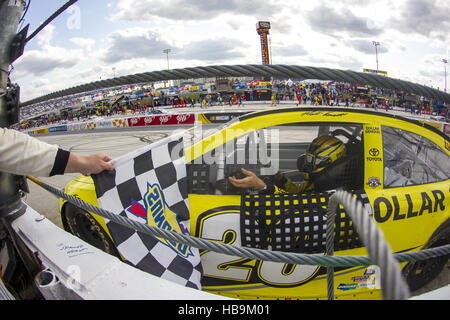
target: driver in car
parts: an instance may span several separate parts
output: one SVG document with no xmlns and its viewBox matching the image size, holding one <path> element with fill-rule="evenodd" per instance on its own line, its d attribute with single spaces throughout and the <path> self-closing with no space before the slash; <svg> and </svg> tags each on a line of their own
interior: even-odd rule
<svg viewBox="0 0 450 320">
<path fill-rule="evenodd" d="M 285 177 L 279 172 L 270 179 L 263 180 L 254 173 L 243 168 L 241 170 L 245 177 L 239 180 L 234 176 L 230 176 L 228 179 L 233 186 L 244 189 L 252 189 L 262 194 L 285 193 L 301 193 L 315 190 L 314 179 L 326 168 L 330 165 L 346 155 L 346 145 L 339 139 L 330 135 L 325 135 L 317 138 L 311 143 L 305 155 L 299 158 L 298 163 L 299 168 L 305 175 L 305 182 L 300 185 L 295 184 L 289 179 Z"/>
</svg>

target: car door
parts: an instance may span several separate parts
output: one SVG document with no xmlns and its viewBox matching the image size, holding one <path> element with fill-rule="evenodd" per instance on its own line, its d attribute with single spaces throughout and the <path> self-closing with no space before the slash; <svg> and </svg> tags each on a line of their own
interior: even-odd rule
<svg viewBox="0 0 450 320">
<path fill-rule="evenodd" d="M 390 125 L 365 125 L 365 132 L 366 143 L 365 152 L 366 169 L 365 173 L 366 190 L 373 208 L 373 215 L 374 219 L 382 229 L 394 252 L 414 250 L 425 244 L 433 233 L 449 216 L 449 191 L 450 161 L 448 153 L 437 144 L 439 137 L 433 139 L 434 135 L 430 132 L 425 137 L 426 129 L 419 131 L 412 126 L 401 128 Z"/>
<path fill-rule="evenodd" d="M 251 170 L 261 177 L 270 177 L 278 171 L 282 172 L 296 184 L 302 184 L 304 177 L 297 168 L 297 160 L 306 150 L 311 142 L 321 134 L 335 134 L 349 146 L 349 156 L 353 159 L 356 151 L 362 143 L 362 125 L 344 125 L 332 122 L 292 123 L 288 121 L 284 124 L 266 128 L 262 125 L 256 130 L 243 130 L 239 133 L 230 134 L 233 138 L 224 140 L 222 144 L 216 143 L 213 149 L 203 148 L 208 151 L 188 164 L 188 172 L 190 188 L 189 197 L 191 220 L 191 230 L 197 237 L 240 246 L 250 246 L 256 248 L 267 248 L 266 239 L 257 237 L 258 228 L 246 231 L 246 220 L 241 218 L 247 207 L 259 203 L 258 194 L 247 193 L 243 196 L 243 190 L 237 190 L 227 183 L 227 177 L 232 174 L 238 175 L 241 167 Z M 203 288 L 217 290 L 227 288 L 269 287 L 276 288 L 294 288 L 306 283 L 318 275 L 324 269 L 317 266 L 293 266 L 281 263 L 274 263 L 250 260 L 213 252 L 202 252 L 202 264 L 204 269 Z M 287 201 L 301 209 L 294 209 L 293 214 L 297 214 L 299 210 L 312 215 L 303 218 L 302 222 L 306 227 L 307 237 L 295 240 L 302 240 L 300 250 L 309 253 L 324 254 L 324 240 L 326 205 L 332 192 L 320 192 L 315 194 L 275 196 L 265 202 L 275 214 Z M 344 248 L 360 247 L 356 240 L 349 244 L 350 240 L 355 240 L 357 234 L 350 231 L 351 225 L 347 223 L 345 231 L 353 236 L 341 241 Z M 291 227 L 286 224 L 287 219 L 283 219 L 285 237 L 281 241 L 284 249 L 288 249 L 285 243 L 290 241 L 288 233 L 296 234 L 297 227 Z M 350 182 L 356 175 L 354 169 L 343 166 Z M 275 220 L 265 219 L 265 223 L 270 224 Z M 271 245 L 272 250 L 281 250 L 275 245 Z M 343 174 L 336 181 L 345 180 Z M 362 180 L 358 184 L 362 190 Z M 291 222 L 298 224 L 293 217 Z M 276 242 L 278 237 L 272 237 Z M 271 236 L 276 233 L 275 228 Z M 254 217 L 253 213 L 248 216 Z"/>
</svg>

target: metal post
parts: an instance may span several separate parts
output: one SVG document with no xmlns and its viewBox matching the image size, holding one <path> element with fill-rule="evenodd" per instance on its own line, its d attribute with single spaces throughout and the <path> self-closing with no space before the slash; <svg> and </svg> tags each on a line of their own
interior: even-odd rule
<svg viewBox="0 0 450 320">
<path fill-rule="evenodd" d="M 3 89 L 7 86 L 8 82 L 8 72 L 10 63 L 10 59 L 9 55 L 10 51 L 10 45 L 16 33 L 20 16 L 23 11 L 24 7 L 24 0 L 4 0 L 0 2 L 0 88 Z M 3 116 L 3 109 L 2 112 L 1 116 Z"/>
<path fill-rule="evenodd" d="M 166 54 L 167 60 L 167 70 L 170 70 L 169 61 L 169 54 L 171 51 L 171 49 L 164 49 L 163 52 L 164 53 Z M 166 88 L 166 84 L 169 82 L 165 81 L 164 82 L 164 88 Z"/>
<path fill-rule="evenodd" d="M 164 52 L 162 53 L 165 53 L 167 57 L 167 69 L 170 70 L 169 61 L 169 54 L 171 51 L 171 49 L 166 49 L 162 51 Z"/>
<path fill-rule="evenodd" d="M 379 42 L 373 41 L 373 45 L 375 46 L 376 52 L 376 59 L 377 67 L 377 71 L 379 70 L 379 66 L 378 53 L 378 49 L 377 49 L 380 44 Z"/>
<path fill-rule="evenodd" d="M 378 72 L 379 68 L 379 63 L 378 56 L 378 52 L 377 47 L 379 46 L 376 46 L 376 57 L 377 69 Z"/>
<path fill-rule="evenodd" d="M 444 75 L 445 79 L 445 83 L 444 92 L 447 92 L 447 71 L 446 66 L 448 62 L 448 60 L 446 59 L 441 60 L 444 62 L 444 69 L 445 71 Z"/>
<path fill-rule="evenodd" d="M 12 41 L 16 33 L 20 17 L 24 9 L 25 4 L 25 0 L 4 0 L 0 2 L 0 90 L 2 94 L 0 96 L 0 128 L 10 127 L 9 121 L 10 117 L 5 93 L 9 83 L 10 50 Z M 18 181 L 17 176 L 0 172 L 0 218 L 8 216 L 18 210 L 21 206 L 21 196 L 18 189 Z"/>
</svg>

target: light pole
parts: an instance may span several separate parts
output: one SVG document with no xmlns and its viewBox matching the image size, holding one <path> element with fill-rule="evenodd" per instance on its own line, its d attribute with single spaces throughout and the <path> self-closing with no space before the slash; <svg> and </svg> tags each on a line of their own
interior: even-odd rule
<svg viewBox="0 0 450 320">
<path fill-rule="evenodd" d="M 167 57 L 167 62 L 168 70 L 170 70 L 169 63 L 169 54 L 171 51 L 171 49 L 167 49 L 163 50 L 163 53 L 165 53 Z"/>
<path fill-rule="evenodd" d="M 379 69 L 378 54 L 378 46 L 380 46 L 380 42 L 373 41 L 373 45 L 375 46 L 376 52 L 376 58 L 377 68 L 377 72 Z"/>
<path fill-rule="evenodd" d="M 115 74 L 116 68 L 117 67 L 114 67 L 112 68 L 113 72 L 113 78 L 117 77 L 116 76 L 116 72 Z"/>
<path fill-rule="evenodd" d="M 442 59 L 443 63 L 444 63 L 444 67 L 445 73 L 444 72 L 445 82 L 445 87 L 444 91 L 447 92 L 447 71 L 446 66 L 448 62 L 448 60 L 446 59 Z"/>
</svg>

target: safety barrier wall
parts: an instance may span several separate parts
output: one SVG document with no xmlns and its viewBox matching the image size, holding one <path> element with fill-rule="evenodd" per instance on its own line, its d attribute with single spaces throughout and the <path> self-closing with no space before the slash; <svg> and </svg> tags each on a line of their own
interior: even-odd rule
<svg viewBox="0 0 450 320">
<path fill-rule="evenodd" d="M 231 120 L 235 117 L 240 116 L 248 112 L 217 112 L 191 113 L 163 114 L 156 115 L 134 116 L 121 118 L 107 119 L 98 119 L 85 122 L 77 122 L 36 129 L 27 130 L 27 134 L 39 135 L 58 132 L 65 132 L 97 130 L 105 129 L 135 127 L 140 127 L 168 125 L 192 125 L 197 122 L 204 123 L 225 123 Z M 428 120 L 421 120 L 419 121 L 432 126 L 445 133 L 450 136 L 450 124 Z"/>
<path fill-rule="evenodd" d="M 40 128 L 42 129 L 37 129 L 33 131 L 28 132 L 31 133 L 32 133 L 36 135 L 44 134 L 48 134 L 49 132 L 48 128 Z"/>
<path fill-rule="evenodd" d="M 443 127 L 442 131 L 447 135 L 450 136 L 450 124 L 445 123 L 444 122 Z"/>
<path fill-rule="evenodd" d="M 450 124 L 435 121 L 427 120 L 420 120 L 420 122 L 424 123 L 433 127 L 443 132 L 448 135 L 450 135 Z"/>
<path fill-rule="evenodd" d="M 27 134 L 39 135 L 58 132 L 66 132 L 98 130 L 116 128 L 137 127 L 141 127 L 167 125 L 193 125 L 198 119 L 198 115 L 191 113 L 182 113 L 178 114 L 167 114 L 155 115 L 135 116 L 123 118 L 107 119 L 97 119 L 84 122 L 77 122 L 61 125 L 51 126 L 43 128 L 28 130 Z"/>
<path fill-rule="evenodd" d="M 171 114 L 155 115 L 140 117 L 133 117 L 127 118 L 129 128 L 130 127 L 140 127 L 144 126 L 165 125 L 171 125 L 190 124 L 194 124 L 196 119 L 194 114 L 183 114 Z"/>
</svg>

